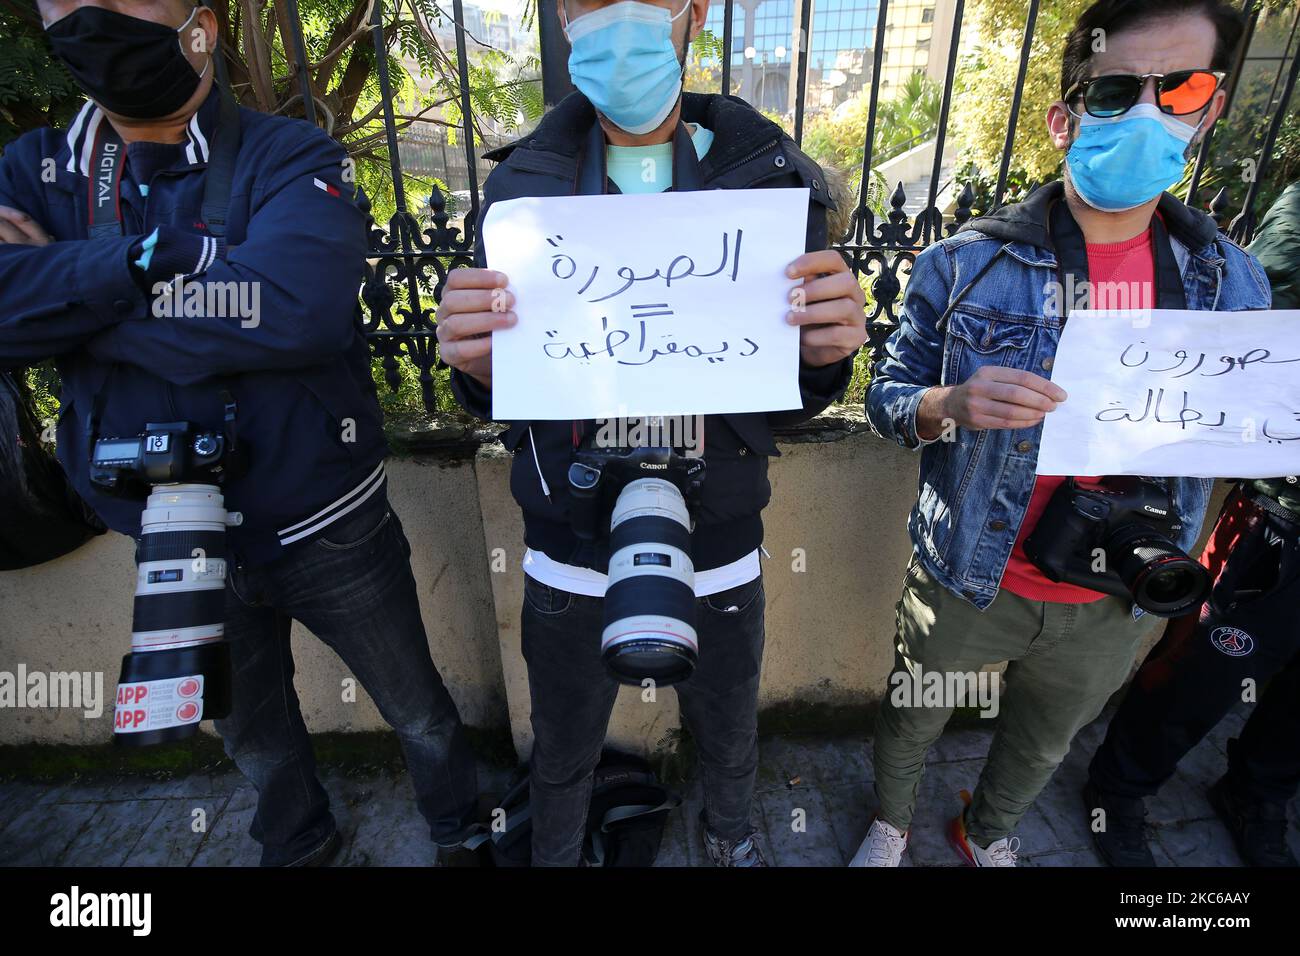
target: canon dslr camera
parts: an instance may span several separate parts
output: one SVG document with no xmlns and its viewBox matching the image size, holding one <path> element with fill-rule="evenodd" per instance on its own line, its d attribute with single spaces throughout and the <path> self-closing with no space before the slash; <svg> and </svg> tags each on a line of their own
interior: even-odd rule
<svg viewBox="0 0 1300 956">
<path fill-rule="evenodd" d="M 1170 619 L 1196 611 L 1209 594 L 1212 582 L 1206 569 L 1178 547 L 1171 539 L 1183 530 L 1167 491 L 1152 481 L 1135 477 L 1110 477 L 1097 489 L 1083 489 L 1072 477 L 1060 486 L 1025 544 L 1026 555 L 1049 579 L 1131 599 L 1141 608 L 1154 615 Z"/>
<path fill-rule="evenodd" d="M 187 422 L 148 424 L 142 434 L 128 438 L 99 438 L 91 442 L 90 483 L 108 495 L 146 500 L 136 552 L 137 575 L 132 626 L 132 650 L 123 660 L 117 691 L 114 724 L 115 741 L 128 745 L 145 745 L 192 737 L 200 720 L 227 716 L 230 708 L 231 658 L 224 636 L 227 525 L 239 524 L 242 516 L 226 512 L 220 486 L 229 476 L 232 439 L 219 432 L 201 430 Z"/>
</svg>

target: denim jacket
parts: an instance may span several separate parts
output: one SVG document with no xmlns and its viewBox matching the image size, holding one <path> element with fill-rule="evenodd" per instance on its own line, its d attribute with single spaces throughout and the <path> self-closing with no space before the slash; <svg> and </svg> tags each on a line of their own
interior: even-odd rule
<svg viewBox="0 0 1300 956">
<path fill-rule="evenodd" d="M 874 433 L 921 452 L 918 500 L 909 518 L 909 530 L 918 559 L 926 570 L 952 592 L 984 610 L 994 601 L 1033 493 L 1042 425 L 1026 430 L 959 430 L 954 441 L 922 442 L 917 433 L 917 412 L 923 393 L 930 387 L 963 383 L 984 365 L 1006 366 L 1050 377 L 1062 326 L 1047 298 L 1057 277 L 1057 261 L 1047 220 L 1051 207 L 1065 196 L 1062 182 L 1036 189 L 1025 201 L 976 220 L 917 256 L 899 313 L 899 325 L 878 357 L 866 397 L 866 413 Z M 1268 308 L 1272 299 L 1268 283 L 1258 261 L 1217 231 L 1212 219 L 1165 194 L 1158 205 L 1182 279 L 1188 310 L 1236 311 Z M 1213 483 L 1208 479 L 1154 478 L 1169 491 L 1184 525 L 1178 546 L 1192 548 L 1203 524 Z"/>
</svg>

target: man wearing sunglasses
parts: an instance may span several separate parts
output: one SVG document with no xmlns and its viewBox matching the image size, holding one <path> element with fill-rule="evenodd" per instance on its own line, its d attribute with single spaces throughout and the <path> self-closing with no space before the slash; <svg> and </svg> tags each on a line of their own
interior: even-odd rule
<svg viewBox="0 0 1300 956">
<path fill-rule="evenodd" d="M 1129 601 L 1049 579 L 1027 556 L 1023 545 L 1065 479 L 1035 476 L 1044 418 L 1069 397 L 1049 380 L 1063 322 L 1072 308 L 1165 308 L 1228 311 L 1268 308 L 1270 293 L 1260 265 L 1220 233 L 1211 219 L 1167 194 L 1224 108 L 1223 80 L 1243 30 L 1237 12 L 1220 0 L 1100 0 L 1084 10 L 1065 45 L 1060 100 L 1048 111 L 1049 136 L 1065 156 L 1063 180 L 1037 189 L 1022 202 L 977 219 L 918 256 L 900 312 L 900 323 L 874 370 L 865 405 L 874 431 L 921 452 L 920 495 L 909 523 L 915 550 L 897 612 L 897 658 L 891 688 L 923 671 L 965 675 L 1007 660 L 998 724 L 985 768 L 963 812 L 950 823 L 947 835 L 963 861 L 972 866 L 1015 866 L 1018 842 L 1011 834 L 1065 756 L 1076 733 L 1096 716 L 1130 671 L 1150 621 Z M 887 694 L 875 727 L 874 770 L 879 809 L 854 865 L 898 865 L 906 845 L 927 750 L 941 733 L 956 701 L 908 707 L 902 695 Z M 1190 549 L 1204 520 L 1211 481 L 1156 477 L 1170 496 L 1184 528 L 1178 545 Z M 1084 487 L 1105 483 L 1102 477 L 1079 477 Z"/>
</svg>

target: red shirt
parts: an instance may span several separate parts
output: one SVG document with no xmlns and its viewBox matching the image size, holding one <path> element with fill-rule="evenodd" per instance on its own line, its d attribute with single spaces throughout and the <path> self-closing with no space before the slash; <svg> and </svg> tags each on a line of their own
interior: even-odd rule
<svg viewBox="0 0 1300 956">
<path fill-rule="evenodd" d="M 1088 244 L 1087 249 L 1092 309 L 1145 309 L 1155 307 L 1155 261 L 1152 232 L 1148 231 L 1130 240 L 1113 244 Z M 1097 601 L 1108 596 L 1100 592 L 1070 584 L 1052 582 L 1026 557 L 1023 542 L 1032 532 L 1055 492 L 1066 480 L 1061 476 L 1044 476 L 1037 478 L 1027 512 L 1001 583 L 1001 588 L 1029 600 L 1079 604 Z M 1101 477 L 1078 477 L 1077 482 L 1084 487 L 1096 487 Z"/>
</svg>

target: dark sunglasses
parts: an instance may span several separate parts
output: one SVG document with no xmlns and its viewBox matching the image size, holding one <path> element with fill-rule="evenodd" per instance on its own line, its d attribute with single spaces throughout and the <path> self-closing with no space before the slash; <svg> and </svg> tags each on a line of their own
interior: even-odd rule
<svg viewBox="0 0 1300 956">
<path fill-rule="evenodd" d="M 1085 79 L 1074 85 L 1064 98 L 1067 105 L 1081 95 L 1087 113 L 1098 118 L 1113 118 L 1125 113 L 1137 104 L 1149 79 L 1157 79 L 1157 104 L 1160 110 L 1169 115 L 1180 116 L 1198 112 L 1208 105 L 1226 77 L 1227 73 L 1208 70 L 1188 70 L 1162 74 L 1133 75 L 1129 74 L 1114 74 Z"/>
</svg>

